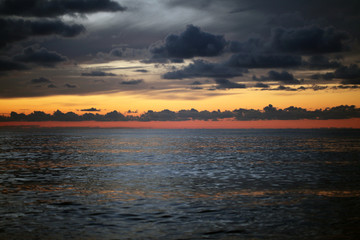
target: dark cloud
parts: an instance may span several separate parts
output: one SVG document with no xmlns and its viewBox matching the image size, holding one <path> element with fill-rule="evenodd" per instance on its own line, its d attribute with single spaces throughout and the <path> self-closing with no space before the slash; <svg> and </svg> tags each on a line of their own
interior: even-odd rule
<svg viewBox="0 0 360 240">
<path fill-rule="evenodd" d="M 54 0 L 50 1 L 46 0 L 4 0 L 0 2 L 0 15 L 16 16 L 39 17 L 55 17 L 67 14 L 72 14 L 77 13 L 81 14 L 92 13 L 103 11 L 108 12 L 124 11 L 126 8 L 122 7 L 119 3 L 109 0 L 67 0 L 63 1 L 59 0 Z"/>
<path fill-rule="evenodd" d="M 274 106 L 270 104 L 261 110 L 257 109 L 245 109 L 241 108 L 230 111 L 199 111 L 195 109 L 185 110 L 181 110 L 177 112 L 166 109 L 158 112 L 150 110 L 138 116 L 134 116 L 130 115 L 126 116 L 116 111 L 109 112 L 104 115 L 99 114 L 87 113 L 79 115 L 72 112 L 64 113 L 58 110 L 51 114 L 47 114 L 41 111 L 35 111 L 29 114 L 19 114 L 15 112 L 11 112 L 10 117 L 0 116 L 0 121 L 168 121 L 209 120 L 234 119 L 239 121 L 256 120 L 289 120 L 312 119 L 341 119 L 360 118 L 360 108 L 357 108 L 353 105 L 342 105 L 330 108 L 312 110 L 308 110 L 303 108 L 291 106 L 283 109 L 274 107 Z M 83 111 L 100 111 L 94 108 L 80 110 Z"/>
<path fill-rule="evenodd" d="M 63 56 L 58 53 L 50 51 L 44 48 L 38 49 L 34 49 L 31 47 L 27 47 L 29 48 L 24 49 L 23 53 L 19 55 L 14 56 L 14 60 L 22 62 L 31 63 L 47 67 L 53 67 L 58 63 L 62 62 L 67 61 L 67 58 Z"/>
<path fill-rule="evenodd" d="M 246 68 L 280 68 L 297 67 L 301 65 L 302 61 L 301 56 L 293 55 L 271 54 L 251 53 L 253 54 L 238 53 L 240 54 L 235 54 L 230 57 L 226 64 L 231 67 Z"/>
<path fill-rule="evenodd" d="M 232 68 L 220 63 L 212 63 L 202 60 L 195 60 L 183 69 L 166 73 L 163 76 L 164 79 L 175 79 L 194 78 L 201 77 L 224 78 L 230 78 L 243 75 L 241 74 L 248 71 L 246 69 Z"/>
<path fill-rule="evenodd" d="M 270 86 L 266 84 L 259 82 L 261 83 L 256 83 L 254 87 L 261 88 L 269 88 Z"/>
<path fill-rule="evenodd" d="M 52 82 L 48 79 L 43 77 L 38 77 L 40 78 L 33 79 L 29 82 L 32 84 L 39 84 L 46 83 L 50 83 Z"/>
<path fill-rule="evenodd" d="M 308 61 L 304 62 L 305 63 L 303 64 L 311 69 L 323 69 L 336 68 L 342 65 L 341 64 L 341 63 L 337 61 L 331 61 L 329 58 L 329 57 L 322 55 L 313 55 L 315 56 L 311 56 Z"/>
<path fill-rule="evenodd" d="M 293 53 L 293 52 L 302 53 L 309 53 L 311 54 L 322 53 L 339 52 L 345 50 L 347 48 L 344 44 L 345 40 L 350 39 L 347 33 L 338 31 L 331 27 L 323 29 L 319 27 L 315 26 L 307 26 L 309 27 L 297 28 L 277 28 L 272 31 L 272 34 L 270 44 L 272 48 L 279 51 Z"/>
<path fill-rule="evenodd" d="M 69 88 L 77 88 L 77 86 L 72 84 L 66 83 L 64 86 L 64 87 Z"/>
<path fill-rule="evenodd" d="M 310 77 L 313 79 L 320 79 L 327 80 L 340 79 L 342 84 L 360 84 L 360 69 L 358 65 L 356 64 L 350 64 L 352 65 L 346 66 L 342 65 L 335 70 L 335 72 L 330 72 L 323 74 L 315 74 Z"/>
<path fill-rule="evenodd" d="M 102 71 L 92 71 L 89 73 L 81 73 L 81 76 L 90 76 L 97 77 L 112 76 L 117 76 L 116 74 L 104 72 Z"/>
<path fill-rule="evenodd" d="M 282 85 L 278 86 L 277 88 L 273 89 L 268 89 L 270 90 L 274 90 L 277 91 L 275 90 L 286 91 L 297 91 L 297 89 L 296 88 L 286 87 Z"/>
<path fill-rule="evenodd" d="M 93 112 L 99 112 L 100 110 L 101 109 L 97 109 L 93 107 L 86 109 L 82 109 L 79 111 Z"/>
<path fill-rule="evenodd" d="M 335 76 L 336 75 L 332 72 L 327 72 L 329 73 L 321 74 L 314 74 L 310 76 L 311 79 L 320 80 L 320 79 L 323 80 L 333 80 Z"/>
<path fill-rule="evenodd" d="M 165 39 L 165 43 L 160 46 L 152 48 L 151 51 L 153 54 L 153 58 L 191 58 L 197 56 L 207 57 L 216 56 L 220 55 L 223 51 L 226 45 L 226 42 L 223 36 L 219 35 L 213 35 L 213 34 L 201 31 L 197 26 L 189 25 L 184 32 L 179 35 L 170 35 Z"/>
<path fill-rule="evenodd" d="M 231 81 L 227 79 L 215 79 L 215 83 L 217 84 L 216 88 L 219 89 L 225 89 L 242 88 L 246 88 L 246 85 L 242 84 L 239 84 Z"/>
<path fill-rule="evenodd" d="M 202 90 L 203 88 L 204 87 L 195 86 L 194 87 L 190 87 L 190 89 L 195 90 Z"/>
<path fill-rule="evenodd" d="M 244 42 L 234 41 L 230 41 L 228 45 L 229 51 L 235 53 L 241 52 L 243 53 L 258 52 L 262 50 L 263 50 L 264 44 L 263 40 L 262 40 L 258 38 L 251 38 Z"/>
<path fill-rule="evenodd" d="M 141 60 L 142 63 L 150 64 L 151 63 L 163 64 L 172 63 L 183 63 L 184 61 L 183 59 L 177 58 L 167 58 L 158 56 L 156 57 L 155 57 L 148 59 Z"/>
<path fill-rule="evenodd" d="M 360 2 L 356 0 L 345 0 L 341 1 L 335 0 L 329 0 L 325 3 L 321 0 L 306 0 L 298 1 L 276 0 L 269 1 L 265 0 L 245 0 L 239 1 L 229 0 L 225 0 L 220 2 L 221 6 L 228 6 L 233 8 L 231 9 L 245 9 L 249 15 L 259 15 L 268 19 L 267 23 L 271 26 L 300 27 L 305 24 L 317 24 L 321 26 L 334 26 L 338 28 L 344 29 L 352 34 L 359 34 L 358 25 L 359 27 L 359 17 Z M 256 25 L 250 24 L 251 28 Z M 248 17 L 246 19 L 252 19 Z"/>
<path fill-rule="evenodd" d="M 50 84 L 46 87 L 51 88 L 57 88 L 57 86 L 53 84 Z"/>
<path fill-rule="evenodd" d="M 258 38 L 251 38 L 243 42 L 235 41 L 229 41 L 228 48 L 230 52 L 246 54 L 270 54 L 274 55 L 275 53 L 300 54 L 316 54 L 318 55 L 311 58 L 310 59 L 308 64 L 314 67 L 321 67 L 328 66 L 331 64 L 336 65 L 337 62 L 331 62 L 323 56 L 317 54 L 338 52 L 350 49 L 346 44 L 350 37 L 346 32 L 338 31 L 331 27 L 323 28 L 316 26 L 304 26 L 306 27 L 290 28 L 276 28 L 272 29 L 270 40 Z"/>
<path fill-rule="evenodd" d="M 110 56 L 118 57 L 122 57 L 123 55 L 123 50 L 119 48 L 115 48 L 117 49 L 112 49 L 109 54 L 110 54 Z"/>
<path fill-rule="evenodd" d="M 277 81 L 281 82 L 285 84 L 298 84 L 301 82 L 295 78 L 292 74 L 286 71 L 279 72 L 275 71 L 271 70 L 273 71 L 269 71 L 267 76 L 262 76 L 259 78 L 258 78 L 254 76 L 253 79 L 253 80 L 260 81 Z"/>
<path fill-rule="evenodd" d="M 21 63 L 15 62 L 6 58 L 0 58 L 0 72 L 10 71 L 17 70 L 24 70 L 28 69 L 28 67 Z"/>
<path fill-rule="evenodd" d="M 199 81 L 195 81 L 190 84 L 191 85 L 201 85 L 203 84 Z"/>
<path fill-rule="evenodd" d="M 128 85 L 137 85 L 143 82 L 143 79 L 136 79 L 138 80 L 134 80 L 122 81 L 121 84 Z"/>
<path fill-rule="evenodd" d="M 342 81 L 342 84 L 360 84 L 360 69 L 358 65 L 356 64 L 352 64 L 349 66 L 342 66 L 337 69 L 336 68 L 335 74 L 334 72 L 336 78 L 344 79 Z"/>
<path fill-rule="evenodd" d="M 336 90 L 339 89 L 359 89 L 360 87 L 357 85 L 351 85 L 353 86 L 347 85 L 337 85 L 339 86 L 335 86 L 331 88 Z"/>
<path fill-rule="evenodd" d="M 39 20 L 10 19 L 4 19 L 0 18 L 1 33 L 2 37 L 0 39 L 0 47 L 3 47 L 10 43 L 17 41 L 24 40 L 30 37 L 37 36 L 41 36 L 56 35 L 64 37 L 72 37 L 76 36 L 85 31 L 85 29 L 82 25 L 76 24 L 67 24 L 58 19 L 54 20 L 43 19 Z"/>
<path fill-rule="evenodd" d="M 307 88 L 300 86 L 302 87 L 296 88 L 289 87 L 287 86 L 279 85 L 278 87 L 274 88 L 263 88 L 260 90 L 265 91 L 289 91 L 294 92 L 304 90 L 308 89 Z"/>
<path fill-rule="evenodd" d="M 198 8 L 202 9 L 208 7 L 213 4 L 213 1 L 211 0 L 201 0 L 191 1 L 175 0 L 171 0 L 166 2 L 166 5 L 170 7 L 181 7 L 194 8 Z"/>
<path fill-rule="evenodd" d="M 305 20 L 303 16 L 300 12 L 296 11 L 297 12 L 288 12 L 281 14 L 277 14 L 277 15 L 270 18 L 268 22 L 269 25 L 272 25 L 285 27 L 289 28 L 290 27 L 304 27 L 304 26 L 308 21 Z"/>
<path fill-rule="evenodd" d="M 324 86 L 314 85 L 316 86 L 312 86 L 311 89 L 315 91 L 324 90 L 328 88 L 328 86 Z"/>
<path fill-rule="evenodd" d="M 147 73 L 149 71 L 145 69 L 138 69 L 133 72 Z"/>
</svg>

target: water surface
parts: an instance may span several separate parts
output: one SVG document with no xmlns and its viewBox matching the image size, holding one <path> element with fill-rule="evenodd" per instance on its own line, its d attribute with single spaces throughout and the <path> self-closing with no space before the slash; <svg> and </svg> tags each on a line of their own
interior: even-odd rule
<svg viewBox="0 0 360 240">
<path fill-rule="evenodd" d="M 357 239 L 360 232 L 360 130 L 323 129 L 317 130 L 159 130 L 95 129 L 0 129 L 0 239 Z"/>
</svg>

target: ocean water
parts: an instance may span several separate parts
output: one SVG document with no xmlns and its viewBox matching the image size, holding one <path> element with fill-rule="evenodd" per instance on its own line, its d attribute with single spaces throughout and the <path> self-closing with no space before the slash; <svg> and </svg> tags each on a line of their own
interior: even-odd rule
<svg viewBox="0 0 360 240">
<path fill-rule="evenodd" d="M 303 130 L 152 130 L 130 129 L 0 129 L 0 239 L 252 239 L 357 239 L 360 234 L 360 131 L 335 129 Z"/>
</svg>

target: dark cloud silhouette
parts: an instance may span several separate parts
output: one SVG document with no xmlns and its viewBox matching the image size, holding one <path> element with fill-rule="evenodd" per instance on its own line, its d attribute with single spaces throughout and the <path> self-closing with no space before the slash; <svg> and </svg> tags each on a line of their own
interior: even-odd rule
<svg viewBox="0 0 360 240">
<path fill-rule="evenodd" d="M 130 115 L 126 116 L 116 111 L 109 112 L 104 115 L 99 114 L 87 113 L 79 115 L 72 112 L 64 113 L 59 110 L 56 111 L 52 114 L 48 114 L 41 111 L 35 111 L 29 114 L 19 114 L 12 111 L 9 117 L 4 116 L 0 116 L 0 121 L 170 121 L 209 120 L 234 119 L 239 121 L 256 120 L 287 120 L 310 119 L 339 119 L 360 118 L 360 108 L 357 108 L 353 105 L 342 105 L 330 108 L 312 110 L 308 110 L 303 108 L 291 106 L 283 109 L 274 107 L 274 106 L 270 104 L 259 111 L 259 109 L 245 109 L 241 108 L 230 111 L 227 110 L 223 111 L 199 111 L 195 109 L 185 110 L 181 110 L 177 112 L 166 109 L 158 112 L 150 110 L 138 116 Z M 94 108 L 80 110 L 85 112 L 100 111 Z"/>
<path fill-rule="evenodd" d="M 257 52 L 262 51 L 264 47 L 264 43 L 261 39 L 257 38 L 251 38 L 244 42 L 234 41 L 230 41 L 228 45 L 230 52 L 237 53 L 239 52 L 244 53 Z"/>
<path fill-rule="evenodd" d="M 333 80 L 335 76 L 336 75 L 332 72 L 327 72 L 329 73 L 321 74 L 314 74 L 310 76 L 311 79 L 320 80 L 320 79 L 323 80 Z"/>
<path fill-rule="evenodd" d="M 134 80 L 122 81 L 121 84 L 128 85 L 137 85 L 143 82 L 143 79 L 138 79 Z"/>
<path fill-rule="evenodd" d="M 57 86 L 53 84 L 50 84 L 46 87 L 51 88 L 57 88 Z"/>
<path fill-rule="evenodd" d="M 184 32 L 179 35 L 170 35 L 165 39 L 165 43 L 162 45 L 151 49 L 154 58 L 192 58 L 196 56 L 208 57 L 220 55 L 223 51 L 226 45 L 226 42 L 223 36 L 219 35 L 213 35 L 213 34 L 201 31 L 200 28 L 189 24 Z"/>
<path fill-rule="evenodd" d="M 288 12 L 280 14 L 277 15 L 270 18 L 268 22 L 269 25 L 272 25 L 284 27 L 302 27 L 309 21 L 306 21 L 301 13 L 297 11 L 291 11 L 293 12 Z"/>
<path fill-rule="evenodd" d="M 149 71 L 145 69 L 138 69 L 133 72 L 147 73 Z"/>
<path fill-rule="evenodd" d="M 0 47 L 3 47 L 10 43 L 17 41 L 24 40 L 30 37 L 35 36 L 39 36 L 56 35 L 64 37 L 72 37 L 76 36 L 85 31 L 85 29 L 82 25 L 76 24 L 67 24 L 58 19 L 54 20 L 42 19 L 38 20 L 34 20 L 14 19 L 13 18 L 9 19 L 0 18 L 1 33 L 2 37 L 0 39 Z"/>
<path fill-rule="evenodd" d="M 347 33 L 338 31 L 331 27 L 323 29 L 319 27 L 315 26 L 306 26 L 308 27 L 296 28 L 277 28 L 273 30 L 270 43 L 271 47 L 278 51 L 287 52 L 309 53 L 314 54 L 319 53 L 341 52 L 347 48 L 344 44 L 345 40 L 350 39 Z"/>
<path fill-rule="evenodd" d="M 269 71 L 267 76 L 262 76 L 259 78 L 258 78 L 255 76 L 253 76 L 253 80 L 260 81 L 277 81 L 281 82 L 285 84 L 298 84 L 301 82 L 295 78 L 292 74 L 286 71 L 279 72 L 275 71 L 271 70 L 273 71 Z"/>
<path fill-rule="evenodd" d="M 327 57 L 323 55 L 313 55 L 315 56 L 311 56 L 308 61 L 304 62 L 304 65 L 310 68 L 311 69 L 323 69 L 336 68 L 342 65 L 341 64 L 341 63 L 337 61 L 332 61 Z"/>
<path fill-rule="evenodd" d="M 212 63 L 202 60 L 195 60 L 183 69 L 166 73 L 162 77 L 165 79 L 175 79 L 194 78 L 201 77 L 224 78 L 230 78 L 238 76 L 242 76 L 242 73 L 248 71 L 245 69 L 237 68 L 233 68 L 221 63 Z"/>
<path fill-rule="evenodd" d="M 191 1 L 173 0 L 169 0 L 171 1 L 166 1 L 166 5 L 170 7 L 181 7 L 194 8 L 198 8 L 202 9 L 210 6 L 214 2 L 211 0 L 203 0 Z"/>
<path fill-rule="evenodd" d="M 246 88 L 246 85 L 244 84 L 239 84 L 231 81 L 227 79 L 215 79 L 215 83 L 217 84 L 216 88 L 219 89 L 225 89 L 242 88 Z"/>
<path fill-rule="evenodd" d="M 266 54 L 254 53 L 250 54 L 238 53 L 240 54 L 235 54 L 230 57 L 226 64 L 231 67 L 248 68 L 281 68 L 296 67 L 300 66 L 302 62 L 301 60 L 301 56 L 293 55 L 271 54 Z"/>
<path fill-rule="evenodd" d="M 72 84 L 66 83 L 64 86 L 67 88 L 77 88 L 77 86 Z"/>
<path fill-rule="evenodd" d="M 4 0 L 0 2 L 0 15 L 16 16 L 37 17 L 55 17 L 67 14 L 71 14 L 78 13 L 80 14 L 93 13 L 102 11 L 109 12 L 123 11 L 127 8 L 122 7 L 119 3 L 109 0 L 75 0 L 67 1 L 54 0 L 50 1 L 46 0 Z"/>
<path fill-rule="evenodd" d="M 316 86 L 312 86 L 311 89 L 315 91 L 324 90 L 328 88 L 328 86 L 324 86 L 314 85 Z"/>
<path fill-rule="evenodd" d="M 118 57 L 122 57 L 123 55 L 123 50 L 119 48 L 114 48 L 116 49 L 112 49 L 109 54 L 110 54 L 110 56 Z"/>
<path fill-rule="evenodd" d="M 38 77 L 40 78 L 33 79 L 29 82 L 32 84 L 39 84 L 46 83 L 50 83 L 52 82 L 48 79 L 43 77 Z"/>
<path fill-rule="evenodd" d="M 256 83 L 254 87 L 261 88 L 269 88 L 270 86 L 266 84 L 259 82 L 261 83 Z"/>
<path fill-rule="evenodd" d="M 327 80 L 340 79 L 342 84 L 360 84 L 360 69 L 358 65 L 356 64 L 350 64 L 352 65 L 346 66 L 342 65 L 335 70 L 335 72 L 330 72 L 323 74 L 315 74 L 310 77 L 313 79 L 320 79 Z"/>
<path fill-rule="evenodd" d="M 351 85 L 353 86 L 347 85 L 337 85 L 339 86 L 335 86 L 331 88 L 336 90 L 339 89 L 359 89 L 360 87 L 357 85 Z"/>
<path fill-rule="evenodd" d="M 201 85 L 203 84 L 199 81 L 195 81 L 190 84 L 191 85 Z"/>
<path fill-rule="evenodd" d="M 293 92 L 302 90 L 306 90 L 307 88 L 300 87 L 298 88 L 294 88 L 281 85 L 277 86 L 279 87 L 273 88 L 263 88 L 260 90 L 265 91 L 293 91 Z"/>
<path fill-rule="evenodd" d="M 202 90 L 203 88 L 204 87 L 194 86 L 192 87 L 190 87 L 190 89 L 195 90 Z"/>
<path fill-rule="evenodd" d="M 14 55 L 13 59 L 20 62 L 32 63 L 46 67 L 53 67 L 58 63 L 62 62 L 67 61 L 67 58 L 63 56 L 58 53 L 50 51 L 44 48 L 38 49 L 34 49 L 31 47 L 27 47 L 29 48 L 24 49 L 23 53 L 15 56 Z"/>
<path fill-rule="evenodd" d="M 24 70 L 28 69 L 28 67 L 21 63 L 15 62 L 6 58 L 0 58 L 0 72 L 10 71 L 17 70 Z"/>
<path fill-rule="evenodd" d="M 99 112 L 100 110 L 93 107 L 86 109 L 82 109 L 79 111 L 90 112 Z"/>
<path fill-rule="evenodd" d="M 356 64 L 352 64 L 349 66 L 342 66 L 337 69 L 336 68 L 335 74 L 334 72 L 336 78 L 338 78 L 343 79 L 341 83 L 344 84 L 360 84 L 360 69 L 358 65 Z"/>
<path fill-rule="evenodd" d="M 97 77 L 112 76 L 117 76 L 116 74 L 104 72 L 102 71 L 92 71 L 89 73 L 82 73 L 81 76 L 88 76 Z"/>
</svg>

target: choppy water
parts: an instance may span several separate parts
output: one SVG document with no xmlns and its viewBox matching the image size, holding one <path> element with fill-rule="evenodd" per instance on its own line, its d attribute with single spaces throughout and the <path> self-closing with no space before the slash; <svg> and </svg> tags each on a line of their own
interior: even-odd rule
<svg viewBox="0 0 360 240">
<path fill-rule="evenodd" d="M 47 129 L 11 130 L 1 129 L 0 137 L 0 239 L 357 239 L 360 231 L 360 130 L 136 130 L 114 129 Z"/>
</svg>

